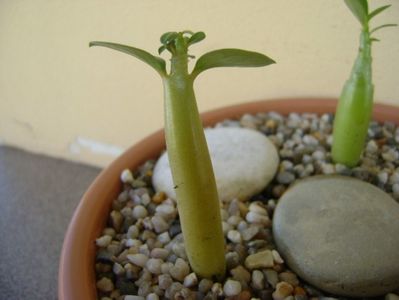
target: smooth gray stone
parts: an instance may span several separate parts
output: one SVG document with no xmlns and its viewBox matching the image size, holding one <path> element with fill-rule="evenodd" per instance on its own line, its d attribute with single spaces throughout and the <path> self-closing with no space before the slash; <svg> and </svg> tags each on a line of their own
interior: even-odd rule
<svg viewBox="0 0 399 300">
<path fill-rule="evenodd" d="M 276 245 L 289 267 L 305 280 L 323 290 L 338 295 L 361 297 L 368 297 L 381 295 L 399 288 L 399 204 L 386 193 L 371 184 L 349 177 L 339 176 L 315 176 L 298 182 L 286 192 L 278 202 L 273 219 L 273 231 Z"/>
</svg>

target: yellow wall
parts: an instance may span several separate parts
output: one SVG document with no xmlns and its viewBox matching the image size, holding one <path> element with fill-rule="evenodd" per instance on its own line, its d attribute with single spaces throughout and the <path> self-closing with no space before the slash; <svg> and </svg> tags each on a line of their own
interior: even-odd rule
<svg viewBox="0 0 399 300">
<path fill-rule="evenodd" d="M 207 39 L 193 48 L 191 54 L 198 55 L 212 49 L 226 47 L 240 47 L 267 53 L 279 63 L 268 68 L 252 69 L 221 69 L 209 71 L 197 79 L 196 87 L 200 111 L 240 102 L 268 98 L 299 96 L 337 96 L 350 70 L 352 62 L 356 54 L 359 26 L 341 1 L 335 0 L 200 0 L 141 0 L 120 1 L 98 0 L 47 1 L 5 0 L 0 2 L 0 142 L 38 152 L 103 166 L 110 162 L 117 153 L 163 125 L 162 85 L 158 75 L 142 63 L 128 56 L 100 48 L 88 48 L 88 42 L 92 40 L 105 40 L 135 45 L 156 53 L 162 32 L 189 29 L 207 32 Z M 374 79 L 376 87 L 375 97 L 377 101 L 394 104 L 399 104 L 399 28 L 382 30 L 378 35 L 382 41 L 374 45 Z M 380 22 L 399 22 L 399 2 L 395 6 L 375 20 Z M 383 5 L 390 1 L 371 1 Z"/>
</svg>

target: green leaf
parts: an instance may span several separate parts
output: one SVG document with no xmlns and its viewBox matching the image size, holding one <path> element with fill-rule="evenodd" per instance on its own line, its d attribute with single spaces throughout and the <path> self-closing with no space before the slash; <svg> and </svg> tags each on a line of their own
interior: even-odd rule
<svg viewBox="0 0 399 300">
<path fill-rule="evenodd" d="M 191 45 L 199 42 L 205 39 L 206 36 L 204 32 L 196 32 L 196 33 L 192 35 L 188 41 L 188 45 Z"/>
<path fill-rule="evenodd" d="M 154 56 L 151 54 L 141 49 L 136 48 L 129 46 L 124 45 L 115 43 L 104 42 L 98 41 L 94 41 L 89 44 L 90 47 L 95 46 L 99 46 L 108 48 L 122 52 L 133 56 L 153 67 L 156 71 L 162 75 L 166 75 L 166 63 L 162 58 Z"/>
<path fill-rule="evenodd" d="M 378 26 L 370 31 L 370 34 L 375 32 L 383 28 L 391 27 L 395 27 L 398 25 L 396 24 L 386 24 Z"/>
<path fill-rule="evenodd" d="M 161 37 L 160 40 L 163 45 L 167 45 L 168 44 L 175 39 L 178 35 L 178 33 L 176 32 L 168 32 L 164 33 Z"/>
<path fill-rule="evenodd" d="M 367 0 L 344 0 L 349 9 L 351 10 L 354 15 L 360 22 L 363 26 L 366 26 L 368 22 L 368 5 Z"/>
<path fill-rule="evenodd" d="M 165 45 L 161 45 L 163 46 L 159 47 L 158 52 L 158 54 L 160 54 L 165 50 L 167 49 Z"/>
<path fill-rule="evenodd" d="M 377 8 L 368 15 L 368 20 L 370 20 L 374 17 L 382 12 L 391 6 L 392 5 L 388 5 L 384 6 Z"/>
<path fill-rule="evenodd" d="M 264 66 L 275 63 L 275 61 L 268 57 L 260 53 L 254 52 L 238 49 L 221 49 L 209 52 L 200 57 L 197 61 L 193 71 L 193 75 L 196 76 L 200 73 L 208 69 L 219 67 L 259 67 Z"/>
</svg>

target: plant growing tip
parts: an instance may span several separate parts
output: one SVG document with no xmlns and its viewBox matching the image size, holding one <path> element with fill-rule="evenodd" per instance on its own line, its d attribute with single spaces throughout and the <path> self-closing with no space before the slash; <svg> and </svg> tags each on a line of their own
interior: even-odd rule
<svg viewBox="0 0 399 300">
<path fill-rule="evenodd" d="M 341 93 L 336 111 L 333 132 L 332 158 L 337 163 L 345 164 L 350 167 L 356 166 L 360 159 L 364 146 L 367 135 L 368 127 L 372 112 L 374 87 L 372 81 L 372 63 L 371 46 L 373 41 L 379 41 L 371 35 L 378 30 L 387 27 L 396 26 L 396 24 L 385 24 L 370 30 L 370 20 L 391 6 L 389 5 L 380 7 L 369 13 L 368 3 L 367 0 L 344 0 L 348 7 L 361 24 L 360 44 L 359 51 L 349 78 L 346 82 Z"/>
<path fill-rule="evenodd" d="M 129 54 L 148 64 L 160 74 L 163 80 L 165 117 L 165 132 L 168 155 L 177 197 L 177 203 L 186 250 L 192 269 L 201 277 L 223 277 L 225 272 L 225 253 L 219 200 L 212 166 L 197 106 L 193 86 L 194 80 L 199 74 L 208 69 L 220 67 L 260 67 L 275 63 L 271 58 L 259 53 L 238 49 L 222 49 L 209 52 L 200 57 L 197 61 L 191 73 L 188 69 L 188 60 L 194 57 L 188 54 L 188 47 L 201 41 L 206 37 L 203 32 L 182 31 L 184 32 L 168 32 L 162 35 L 160 39 L 162 45 L 158 50 L 159 55 L 167 50 L 171 55 L 170 73 L 166 71 L 166 61 L 140 49 L 119 44 L 104 42 L 91 42 L 89 46 L 102 46 Z"/>
</svg>

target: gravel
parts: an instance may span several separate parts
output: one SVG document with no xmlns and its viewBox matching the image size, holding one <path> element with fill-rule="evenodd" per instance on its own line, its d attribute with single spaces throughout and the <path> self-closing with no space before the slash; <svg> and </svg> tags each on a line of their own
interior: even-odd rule
<svg viewBox="0 0 399 300">
<path fill-rule="evenodd" d="M 271 230 L 274 209 L 279 199 L 286 189 L 298 179 L 320 174 L 338 174 L 359 178 L 375 185 L 399 201 L 399 128 L 388 122 L 381 124 L 371 122 L 368 132 L 368 139 L 359 165 L 352 169 L 340 164 L 336 164 L 331 160 L 332 127 L 333 115 L 291 114 L 286 117 L 274 112 L 243 116 L 240 120 L 228 120 L 218 123 L 216 127 L 241 127 L 255 129 L 268 136 L 279 151 L 280 162 L 276 176 L 265 190 L 250 199 L 243 200 L 231 199 L 221 202 L 221 213 L 226 244 L 226 278 L 220 282 L 213 279 L 199 278 L 190 268 L 185 250 L 175 201 L 168 198 L 164 192 L 155 192 L 151 184 L 151 175 L 156 161 L 148 161 L 136 170 L 123 170 L 120 176 L 123 187 L 113 203 L 106 226 L 95 242 L 97 249 L 95 267 L 96 271 L 98 299 L 132 300 L 137 299 L 206 299 L 227 298 L 232 299 L 305 300 L 316 298 L 323 300 L 334 299 L 334 295 L 330 295 L 320 291 L 302 281 L 286 265 L 275 247 Z M 389 300 L 399 299 L 397 291 L 384 296 Z"/>
</svg>

